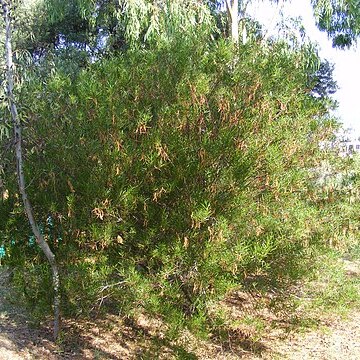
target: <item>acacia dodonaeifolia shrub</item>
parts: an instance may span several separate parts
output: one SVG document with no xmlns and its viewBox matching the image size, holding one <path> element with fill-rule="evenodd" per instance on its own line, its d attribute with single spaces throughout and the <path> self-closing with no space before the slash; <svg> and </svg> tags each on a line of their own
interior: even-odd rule
<svg viewBox="0 0 360 360">
<path fill-rule="evenodd" d="M 26 131 L 31 142 L 27 144 L 28 177 L 32 179 L 29 191 L 40 217 L 53 219 L 55 230 L 45 229 L 63 267 L 63 294 L 69 313 L 95 307 L 105 298 L 121 310 L 141 309 L 162 315 L 173 324 L 182 324 L 186 319 L 201 322 L 210 302 L 241 283 L 246 276 L 260 275 L 280 282 L 299 274 L 310 245 L 319 241 L 318 210 L 308 199 L 309 169 L 315 167 L 321 157 L 317 142 L 326 139 L 334 124 L 327 119 L 324 102 L 311 96 L 308 81 L 310 51 L 306 46 L 294 49 L 283 43 L 269 45 L 247 44 L 236 49 L 230 44 L 221 41 L 213 45 L 175 42 L 154 50 L 133 50 L 115 58 L 94 63 L 74 80 L 60 74 L 53 74 L 46 83 L 33 81 L 28 90 L 34 95 L 22 106 L 29 118 Z"/>
</svg>

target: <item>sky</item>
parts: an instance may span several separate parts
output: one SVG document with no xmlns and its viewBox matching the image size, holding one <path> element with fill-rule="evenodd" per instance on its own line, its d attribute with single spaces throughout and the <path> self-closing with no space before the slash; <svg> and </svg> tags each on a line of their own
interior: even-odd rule
<svg viewBox="0 0 360 360">
<path fill-rule="evenodd" d="M 284 2 L 280 1 L 278 5 L 272 4 L 268 1 L 256 0 L 251 3 L 247 10 L 250 15 L 251 15 L 263 24 L 265 28 L 274 29 L 280 18 L 280 10 L 282 10 L 285 16 L 296 17 L 301 16 L 308 36 L 319 45 L 319 53 L 321 57 L 326 59 L 335 64 L 333 76 L 339 86 L 339 90 L 334 94 L 334 98 L 339 102 L 339 107 L 335 114 L 344 125 L 344 128 L 353 128 L 356 133 L 360 133 L 360 91 L 358 91 L 360 84 L 360 44 L 349 49 L 344 50 L 334 49 L 331 41 L 324 32 L 320 32 L 316 26 L 311 5 L 309 0 L 293 0 L 289 2 Z"/>
</svg>

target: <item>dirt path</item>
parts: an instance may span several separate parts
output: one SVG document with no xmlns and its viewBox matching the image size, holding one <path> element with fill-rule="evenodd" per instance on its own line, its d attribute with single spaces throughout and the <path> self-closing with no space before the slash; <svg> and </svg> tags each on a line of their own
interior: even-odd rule
<svg viewBox="0 0 360 360">
<path fill-rule="evenodd" d="M 360 311 L 352 314 L 351 319 L 346 321 L 338 319 L 333 321 L 322 329 L 301 334 L 296 334 L 283 339 L 274 338 L 267 341 L 268 349 L 270 350 L 268 354 L 261 358 L 270 359 L 308 360 L 312 359 L 321 360 L 360 360 Z"/>
<path fill-rule="evenodd" d="M 338 318 L 323 321 L 322 326 L 316 330 L 308 331 L 303 334 L 287 333 L 279 328 L 275 328 L 268 332 L 265 337 L 259 340 L 259 347 L 255 353 L 245 347 L 219 344 L 209 341 L 199 342 L 186 339 L 171 343 L 153 333 L 151 325 L 142 323 L 127 325 L 113 322 L 111 331 L 104 332 L 99 324 L 91 323 L 84 325 L 72 324 L 72 329 L 77 328 L 72 340 L 78 341 L 76 346 L 69 345 L 66 350 L 54 345 L 50 339 L 52 333 L 48 330 L 38 330 L 32 329 L 23 312 L 12 304 L 12 294 L 8 284 L 8 273 L 0 268 L 0 360 L 10 360 L 39 359 L 43 360 L 64 359 L 158 359 L 200 360 L 211 359 L 225 360 L 250 359 L 329 360 L 360 360 L 360 311 L 354 311 L 348 320 L 342 320 Z M 105 324 L 109 330 L 109 324 L 107 319 Z M 234 341 L 243 345 L 245 341 Z M 79 339 L 87 339 L 79 343 Z M 360 271 L 354 276 L 360 276 Z"/>
<path fill-rule="evenodd" d="M 311 360 L 309 359 L 320 360 L 360 360 L 360 311 L 355 309 L 351 313 L 346 320 L 337 317 L 333 317 L 328 319 L 322 319 L 320 326 L 316 330 L 308 331 L 303 334 L 296 333 L 280 340 L 278 335 L 271 336 L 267 343 L 271 353 L 268 359 Z M 344 267 L 347 277 L 360 279 L 360 263 L 343 259 L 341 265 Z"/>
</svg>

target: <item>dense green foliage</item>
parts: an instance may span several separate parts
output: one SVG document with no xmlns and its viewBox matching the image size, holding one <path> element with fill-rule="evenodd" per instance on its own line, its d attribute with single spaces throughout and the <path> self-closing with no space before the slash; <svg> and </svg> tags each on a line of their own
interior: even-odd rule
<svg viewBox="0 0 360 360">
<path fill-rule="evenodd" d="M 319 244 L 318 210 L 308 199 L 309 170 L 317 164 L 321 155 L 317 142 L 331 133 L 331 122 L 324 118 L 325 102 L 312 97 L 308 88 L 309 47 L 293 49 L 284 43 L 262 46 L 251 44 L 236 49 L 222 41 L 210 46 L 196 41 L 183 44 L 176 40 L 156 50 L 130 51 L 124 56 L 94 64 L 73 80 L 57 72 L 45 83 L 34 80 L 24 91 L 31 92 L 32 97 L 23 102 L 23 112 L 28 114 L 27 133 L 27 177 L 32 179 L 29 193 L 35 204 L 35 211 L 44 222 L 50 216 L 54 224 L 43 228 L 63 266 L 65 311 L 89 310 L 103 294 L 115 302 L 118 310 L 143 308 L 181 323 L 187 318 L 203 319 L 210 302 L 241 283 L 248 276 L 263 276 L 279 284 L 296 275 L 306 263 L 310 244 Z M 11 251 L 26 254 L 26 231 L 21 234 L 17 221 L 9 221 L 3 229 L 9 240 L 16 234 L 16 244 Z M 16 208 L 17 197 L 14 187 L 6 203 Z M 102 286 L 120 283 L 107 288 L 112 295 L 99 293 Z M 29 277 L 24 283 L 27 292 L 31 291 Z M 41 260 L 31 257 L 31 267 Z"/>
<path fill-rule="evenodd" d="M 321 248 L 334 245 L 345 247 L 344 238 L 359 229 L 355 209 L 347 205 L 350 190 L 341 186 L 337 190 L 317 181 L 322 177 L 317 172 L 324 160 L 332 161 L 332 153 L 321 149 L 320 142 L 330 140 L 337 125 L 328 114 L 334 104 L 329 96 L 335 89 L 329 66 L 319 70 L 320 60 L 311 44 L 272 40 L 268 43 L 256 39 L 237 47 L 218 36 L 214 41 L 212 21 L 202 5 L 191 9 L 167 6 L 154 23 L 159 25 L 151 38 L 149 30 L 154 9 L 146 1 L 141 23 L 119 22 L 122 27 L 109 41 L 118 35 L 127 40 L 127 46 L 115 50 L 99 46 L 102 31 L 116 19 L 105 15 L 112 2 L 104 1 L 96 15 L 89 15 L 83 6 L 97 2 L 81 1 L 62 2 L 49 0 L 47 6 L 58 6 L 63 10 L 48 18 L 49 12 L 41 17 L 52 31 L 25 40 L 18 46 L 29 45 L 34 62 L 26 71 L 27 79 L 17 90 L 25 138 L 27 189 L 43 231 L 61 266 L 63 307 L 64 315 L 77 315 L 108 307 L 121 314 L 143 311 L 161 316 L 175 328 L 185 325 L 199 329 L 208 327 L 212 303 L 237 286 L 255 286 L 264 280 L 273 286 L 286 286 L 306 272 Z M 20 203 L 11 155 L 4 140 L 2 161 L 3 171 L 1 190 L 0 217 L 7 220 L 0 223 L 1 244 L 5 244 L 7 251 L 5 261 L 16 268 L 14 278 L 28 303 L 40 314 L 51 307 L 50 274 L 30 234 Z M 87 60 L 80 67 L 78 57 L 82 51 Z M 355 178 L 344 175 L 344 180 L 354 185 Z M 78 16 L 68 17 L 75 7 Z M 165 21 L 168 14 L 175 14 L 171 21 Z"/>
</svg>

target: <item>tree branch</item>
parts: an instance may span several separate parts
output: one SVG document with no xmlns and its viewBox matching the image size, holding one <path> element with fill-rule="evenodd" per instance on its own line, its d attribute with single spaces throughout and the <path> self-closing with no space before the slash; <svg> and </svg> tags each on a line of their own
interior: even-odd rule
<svg viewBox="0 0 360 360">
<path fill-rule="evenodd" d="M 43 236 L 36 221 L 32 207 L 26 191 L 26 184 L 24 172 L 24 168 L 22 148 L 22 128 L 13 92 L 14 86 L 12 40 L 12 32 L 10 8 L 11 1 L 0 0 L 0 4 L 3 10 L 3 16 L 5 24 L 5 47 L 7 90 L 7 98 L 9 102 L 14 131 L 14 143 L 16 159 L 17 173 L 19 191 L 22 197 L 25 211 L 29 221 L 30 226 L 38 244 L 46 257 L 51 267 L 53 279 L 54 301 L 54 339 L 56 340 L 58 336 L 60 328 L 60 287 L 59 274 L 55 256 Z"/>
</svg>

